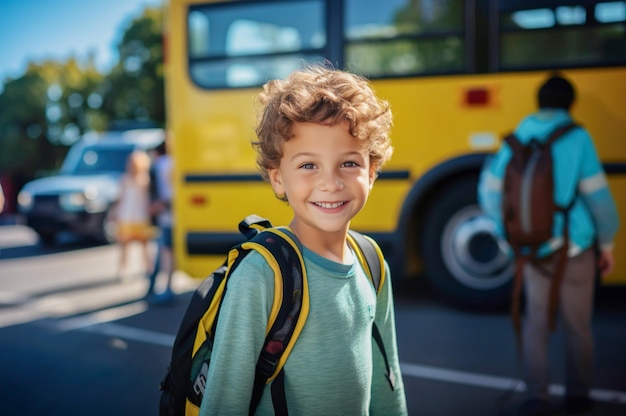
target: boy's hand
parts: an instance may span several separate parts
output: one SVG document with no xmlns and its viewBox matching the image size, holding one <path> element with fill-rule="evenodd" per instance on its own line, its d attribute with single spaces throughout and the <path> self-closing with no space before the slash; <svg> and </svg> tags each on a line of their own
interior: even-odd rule
<svg viewBox="0 0 626 416">
<path fill-rule="evenodd" d="M 598 266 L 600 270 L 602 278 L 612 272 L 614 268 L 614 259 L 612 250 L 601 250 L 600 255 L 598 261 Z"/>
</svg>

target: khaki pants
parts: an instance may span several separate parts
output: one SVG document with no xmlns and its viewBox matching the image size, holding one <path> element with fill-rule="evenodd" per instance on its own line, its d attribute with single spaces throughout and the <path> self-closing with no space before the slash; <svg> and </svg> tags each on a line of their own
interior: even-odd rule
<svg viewBox="0 0 626 416">
<path fill-rule="evenodd" d="M 564 334 L 566 365 L 566 396 L 587 396 L 591 387 L 593 367 L 593 337 L 591 327 L 593 308 L 595 269 L 596 256 L 591 248 L 568 260 L 561 283 L 557 321 L 557 328 L 561 328 Z M 548 300 L 551 281 L 544 273 L 529 264 L 524 269 L 525 313 L 523 328 L 523 366 L 528 398 L 547 399 L 549 378 L 548 345 L 550 332 L 548 328 L 547 316 Z M 555 260 L 551 259 L 541 266 L 546 270 L 553 272 Z"/>
</svg>

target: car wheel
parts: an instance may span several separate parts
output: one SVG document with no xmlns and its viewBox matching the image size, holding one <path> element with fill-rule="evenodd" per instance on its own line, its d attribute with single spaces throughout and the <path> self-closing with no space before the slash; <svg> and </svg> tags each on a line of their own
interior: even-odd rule
<svg viewBox="0 0 626 416">
<path fill-rule="evenodd" d="M 56 243 L 56 233 L 50 232 L 37 232 L 41 244 L 45 247 L 53 247 Z"/>
<path fill-rule="evenodd" d="M 495 234 L 495 225 L 481 211 L 476 201 L 477 178 L 473 175 L 455 180 L 437 193 L 425 216 L 421 244 L 426 275 L 433 288 L 447 300 L 458 306 L 476 309 L 503 307 L 510 299 L 511 284 L 514 271 L 514 264 L 506 246 Z"/>
<path fill-rule="evenodd" d="M 101 227 L 100 238 L 103 242 L 108 243 L 116 243 L 116 224 L 113 220 L 113 216 L 110 208 L 103 217 Z"/>
</svg>

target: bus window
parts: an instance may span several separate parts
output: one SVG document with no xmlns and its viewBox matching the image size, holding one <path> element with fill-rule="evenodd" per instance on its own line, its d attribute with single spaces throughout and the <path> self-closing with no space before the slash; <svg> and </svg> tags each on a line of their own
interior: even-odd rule
<svg viewBox="0 0 626 416">
<path fill-rule="evenodd" d="M 249 3 L 236 9 L 214 5 L 191 6 L 187 21 L 189 45 L 189 69 L 192 80 L 202 88 L 225 88 L 258 86 L 271 79 L 283 77 L 301 65 L 303 61 L 315 62 L 322 60 L 323 49 L 326 45 L 323 2 L 318 0 L 291 3 L 283 2 L 269 2 L 261 4 Z"/>
<path fill-rule="evenodd" d="M 601 23 L 622 22 L 626 20 L 626 2 L 622 1 L 613 2 L 599 3 L 595 8 L 595 12 L 596 20 Z"/>
<path fill-rule="evenodd" d="M 500 69 L 522 69 L 579 66 L 604 64 L 608 65 L 626 62 L 626 31 L 625 18 L 626 2 L 600 2 L 594 5 L 579 1 L 569 5 L 563 5 L 551 8 L 546 7 L 530 9 L 503 9 L 500 18 Z M 522 7 L 525 2 L 518 2 Z"/>
<path fill-rule="evenodd" d="M 364 2 L 357 0 L 347 0 L 346 4 L 345 17 L 345 65 L 352 71 L 376 78 L 387 76 L 403 76 L 412 74 L 458 72 L 464 70 L 464 2 L 460 0 L 433 0 L 417 2 L 406 0 L 396 0 L 385 2 Z"/>
</svg>

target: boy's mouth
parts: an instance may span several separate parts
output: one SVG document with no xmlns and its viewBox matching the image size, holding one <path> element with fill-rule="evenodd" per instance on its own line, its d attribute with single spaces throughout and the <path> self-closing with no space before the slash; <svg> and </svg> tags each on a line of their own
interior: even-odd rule
<svg viewBox="0 0 626 416">
<path fill-rule="evenodd" d="M 326 209 L 332 209 L 337 208 L 346 204 L 346 202 L 344 201 L 340 201 L 336 202 L 313 202 L 313 204 L 319 207 Z"/>
</svg>

